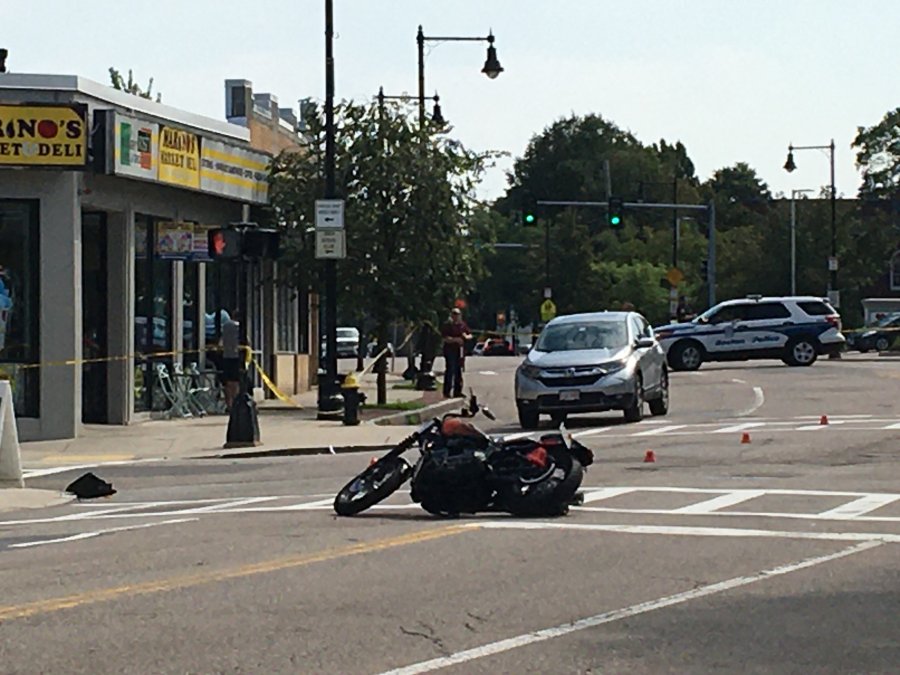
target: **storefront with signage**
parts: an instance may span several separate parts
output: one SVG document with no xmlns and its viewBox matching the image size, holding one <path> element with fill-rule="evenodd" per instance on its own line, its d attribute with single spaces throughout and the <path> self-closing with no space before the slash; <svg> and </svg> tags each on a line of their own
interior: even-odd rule
<svg viewBox="0 0 900 675">
<path fill-rule="evenodd" d="M 249 148 L 246 128 L 177 110 L 76 77 L 0 74 L 0 376 L 12 379 L 20 434 L 23 439 L 75 437 L 83 423 L 127 424 L 170 407 L 156 377 L 157 368 L 206 361 L 206 349 L 217 341 L 222 317 L 233 311 L 238 291 L 231 266 L 209 262 L 206 230 L 244 219 L 266 203 L 269 156 Z M 264 360 L 276 336 L 294 328 L 277 327 L 278 316 L 261 312 L 277 293 L 259 269 L 249 276 L 261 281 L 248 289 L 248 307 L 259 309 L 250 339 Z"/>
</svg>

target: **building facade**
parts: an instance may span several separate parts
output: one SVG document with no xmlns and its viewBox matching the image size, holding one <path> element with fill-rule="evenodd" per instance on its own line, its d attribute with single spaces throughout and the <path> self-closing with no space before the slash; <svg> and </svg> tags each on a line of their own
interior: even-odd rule
<svg viewBox="0 0 900 675">
<path fill-rule="evenodd" d="M 196 115 L 73 76 L 11 74 L 0 74 L 0 375 L 12 381 L 21 440 L 75 437 L 84 423 L 129 424 L 170 408 L 159 368 L 171 375 L 193 362 L 202 370 L 214 368 L 221 321 L 232 313 L 243 290 L 247 334 L 258 360 L 290 394 L 308 387 L 308 359 L 301 352 L 297 295 L 280 284 L 275 262 L 252 266 L 245 289 L 237 288 L 235 268 L 209 259 L 206 244 L 207 229 L 260 216 L 267 201 L 267 176 L 272 154 L 253 147 L 250 127 Z"/>
</svg>

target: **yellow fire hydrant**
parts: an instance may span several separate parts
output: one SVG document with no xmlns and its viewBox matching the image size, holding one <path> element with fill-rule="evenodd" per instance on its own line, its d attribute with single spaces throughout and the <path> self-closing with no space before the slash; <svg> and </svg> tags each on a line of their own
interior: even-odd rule
<svg viewBox="0 0 900 675">
<path fill-rule="evenodd" d="M 351 372 L 345 376 L 341 386 L 344 401 L 342 421 L 344 425 L 357 425 L 360 423 L 359 414 L 359 409 L 366 399 L 365 393 L 361 392 L 359 382 L 355 374 Z"/>
</svg>

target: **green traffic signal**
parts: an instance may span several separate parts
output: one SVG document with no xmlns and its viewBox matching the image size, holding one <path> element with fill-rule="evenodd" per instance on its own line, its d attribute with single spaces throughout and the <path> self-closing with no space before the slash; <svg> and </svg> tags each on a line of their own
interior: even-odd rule
<svg viewBox="0 0 900 675">
<path fill-rule="evenodd" d="M 618 226 L 621 222 L 621 218 L 617 215 L 613 215 L 610 219 L 610 224 L 614 226 Z"/>
<path fill-rule="evenodd" d="M 607 213 L 608 223 L 610 227 L 617 229 L 623 227 L 623 219 L 622 214 L 624 204 L 622 198 L 612 197 L 608 198 Z"/>
<path fill-rule="evenodd" d="M 531 225 L 535 223 L 536 222 L 536 218 L 534 214 L 530 213 L 526 213 L 523 218 L 525 226 L 526 225 Z"/>
</svg>

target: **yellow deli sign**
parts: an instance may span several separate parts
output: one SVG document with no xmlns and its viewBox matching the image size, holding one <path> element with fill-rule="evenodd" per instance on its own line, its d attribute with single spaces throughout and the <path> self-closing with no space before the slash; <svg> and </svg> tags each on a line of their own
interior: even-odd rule
<svg viewBox="0 0 900 675">
<path fill-rule="evenodd" d="M 200 189 L 200 140 L 198 135 L 170 127 L 162 127 L 159 136 L 158 162 L 159 180 L 167 183 L 196 189 Z"/>
<path fill-rule="evenodd" d="M 87 139 L 86 106 L 78 104 L 64 106 L 0 105 L 0 165 L 38 166 L 79 168 L 84 167 L 87 161 Z"/>
</svg>

